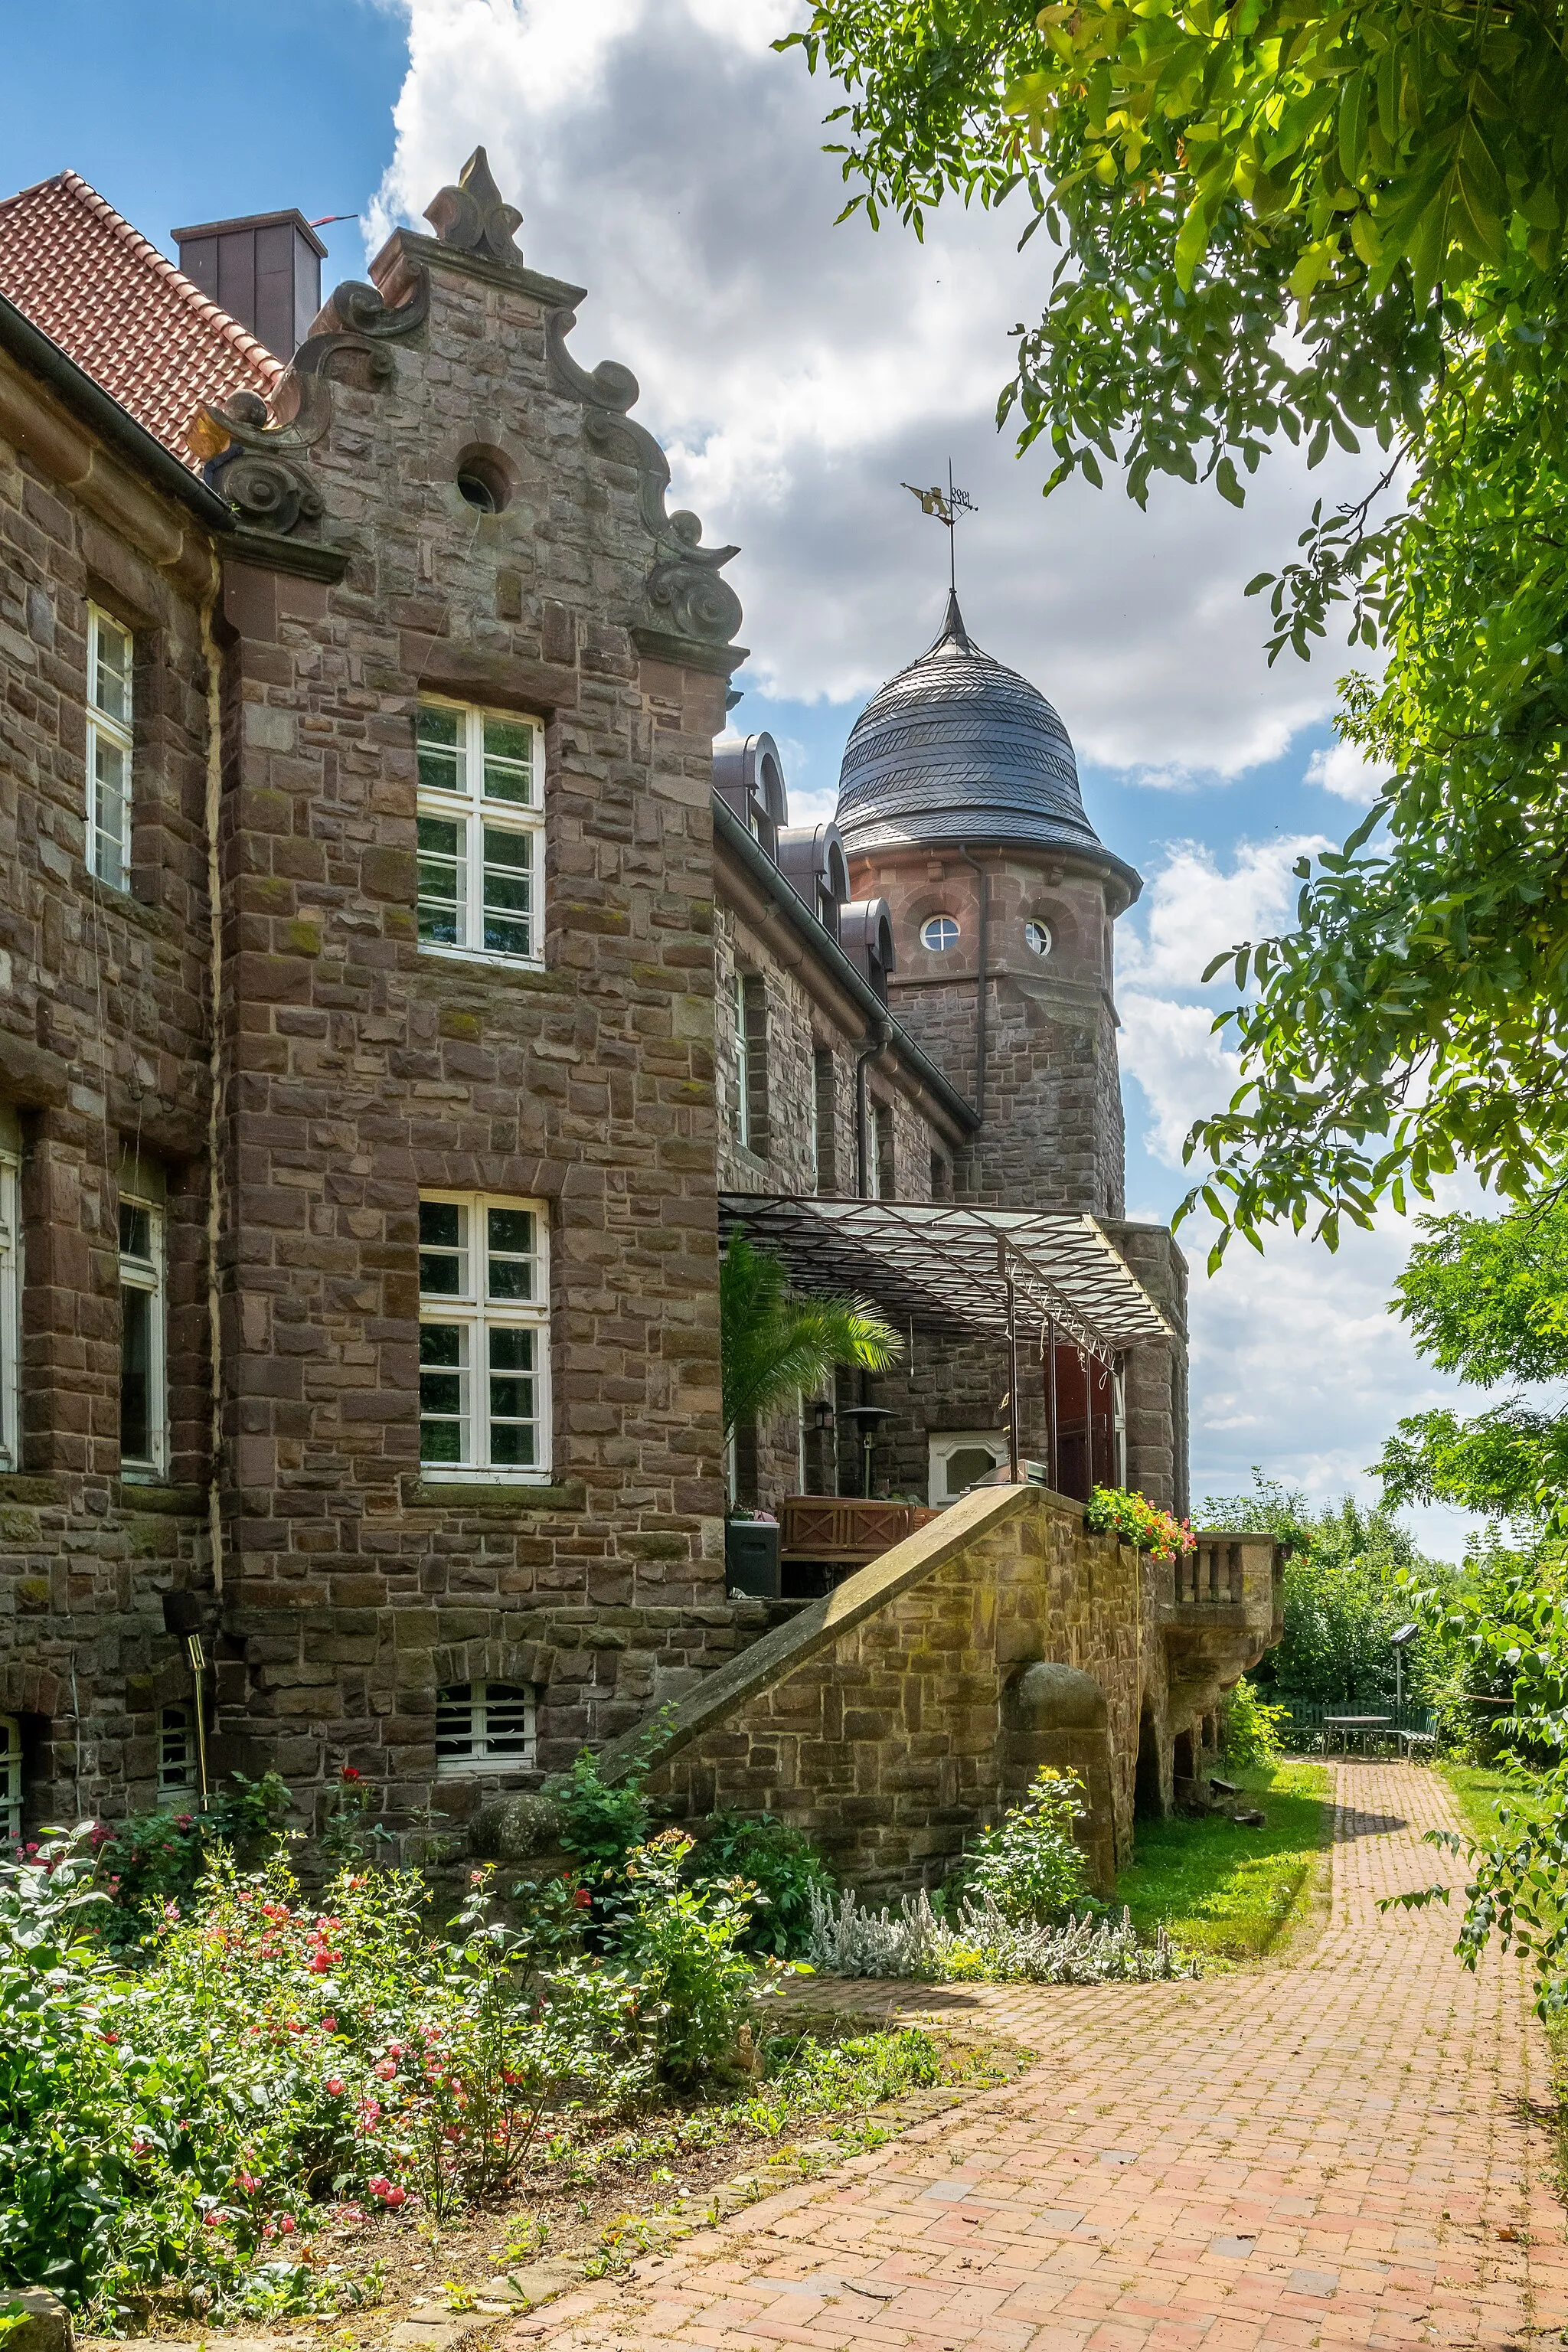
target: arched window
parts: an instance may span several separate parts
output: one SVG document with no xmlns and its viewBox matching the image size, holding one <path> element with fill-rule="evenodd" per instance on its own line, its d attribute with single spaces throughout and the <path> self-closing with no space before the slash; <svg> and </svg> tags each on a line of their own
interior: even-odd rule
<svg viewBox="0 0 1568 2352">
<path fill-rule="evenodd" d="M 437 1769 L 438 1777 L 489 1769 L 530 1767 L 535 1760 L 535 1692 L 531 1686 L 500 1683 L 476 1682 L 445 1688 L 437 1694 Z"/>
<path fill-rule="evenodd" d="M 931 916 L 923 923 L 921 932 L 921 944 L 932 952 L 945 952 L 956 946 L 961 934 L 959 922 L 951 915 L 943 913 Z"/>
<path fill-rule="evenodd" d="M 1047 925 L 1037 920 L 1031 920 L 1026 923 L 1024 930 L 1025 941 L 1031 952 L 1042 958 L 1048 956 L 1054 944 L 1052 932 Z"/>
<path fill-rule="evenodd" d="M 166 1706 L 161 1710 L 158 1783 L 161 1795 L 168 1797 L 195 1795 L 197 1785 L 196 1741 L 193 1708 L 188 1703 Z"/>
<path fill-rule="evenodd" d="M 22 1833 L 22 1752 L 20 1719 L 12 1716 L 0 1716 L 0 1841 L 19 1841 Z"/>
</svg>

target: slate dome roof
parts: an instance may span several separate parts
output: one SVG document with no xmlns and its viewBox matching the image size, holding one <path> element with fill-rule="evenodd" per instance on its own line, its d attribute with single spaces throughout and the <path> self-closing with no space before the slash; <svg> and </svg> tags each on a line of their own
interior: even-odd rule
<svg viewBox="0 0 1568 2352">
<path fill-rule="evenodd" d="M 837 822 L 851 857 L 914 844 L 967 842 L 1078 850 L 1127 876 L 1136 891 L 1137 877 L 1101 845 L 1083 808 L 1072 744 L 1058 712 L 1035 686 L 972 643 L 954 594 L 951 593 L 942 629 L 931 647 L 873 695 L 852 730 L 841 767 Z"/>
</svg>

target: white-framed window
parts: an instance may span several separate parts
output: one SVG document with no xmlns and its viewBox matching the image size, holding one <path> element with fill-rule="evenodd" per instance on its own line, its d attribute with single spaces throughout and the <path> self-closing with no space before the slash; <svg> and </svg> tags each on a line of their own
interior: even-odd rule
<svg viewBox="0 0 1568 2352">
<path fill-rule="evenodd" d="M 20 1720 L 13 1716 L 0 1716 L 0 1842 L 19 1842 L 22 1832 L 22 1747 Z"/>
<path fill-rule="evenodd" d="M 20 1224 L 20 1163 L 17 1156 L 0 1148 L 0 1470 L 14 1471 L 20 1465 L 20 1376 L 22 1281 L 22 1237 Z"/>
<path fill-rule="evenodd" d="M 536 1757 L 536 1693 L 531 1685 L 481 1682 L 454 1685 L 437 1694 L 437 1771 L 438 1777 L 479 1770 L 532 1766 Z"/>
<path fill-rule="evenodd" d="M 955 918 L 944 913 L 931 916 L 923 923 L 921 932 L 921 944 L 930 951 L 944 953 L 956 946 L 960 937 L 960 926 Z"/>
<path fill-rule="evenodd" d="M 428 1475 L 473 1475 L 528 1481 L 546 1481 L 551 1466 L 548 1248 L 548 1216 L 544 1203 L 479 1195 L 422 1194 L 419 1206 L 420 1341 L 420 1456 Z"/>
<path fill-rule="evenodd" d="M 1025 923 L 1024 931 L 1025 941 L 1031 952 L 1041 958 L 1050 955 L 1053 945 L 1053 936 L 1049 926 L 1039 920 L 1032 919 Z"/>
<path fill-rule="evenodd" d="M 542 965 L 544 824 L 542 729 L 536 719 L 521 715 L 426 698 L 417 712 L 417 927 L 420 948 L 434 952 L 487 957 L 536 966 Z"/>
<path fill-rule="evenodd" d="M 737 972 L 734 982 L 734 1068 L 736 1095 L 735 1099 L 734 1129 L 736 1140 L 742 1148 L 750 1148 L 752 1137 L 751 1100 L 752 1087 L 751 1048 L 748 1032 L 748 995 L 746 976 Z"/>
<path fill-rule="evenodd" d="M 166 1305 L 163 1210 L 150 1201 L 122 1193 L 120 1202 L 120 1283 L 121 1318 L 121 1467 L 122 1476 L 142 1479 L 163 1476 L 167 1467 Z"/>
<path fill-rule="evenodd" d="M 110 614 L 89 604 L 88 641 L 87 808 L 87 861 L 90 873 L 114 887 L 125 889 L 130 851 L 132 751 L 132 638 L 131 633 Z"/>
<path fill-rule="evenodd" d="M 928 1492 L 930 1506 L 940 1508 L 955 1501 L 975 1486 L 983 1483 L 1009 1460 L 1007 1437 L 1004 1432 L 990 1430 L 932 1433 L 929 1438 L 929 1473 Z"/>
<path fill-rule="evenodd" d="M 172 1798 L 195 1794 L 198 1783 L 197 1745 L 193 1706 L 185 1702 L 163 1706 L 160 1713 L 158 1784 L 161 1796 Z"/>
</svg>

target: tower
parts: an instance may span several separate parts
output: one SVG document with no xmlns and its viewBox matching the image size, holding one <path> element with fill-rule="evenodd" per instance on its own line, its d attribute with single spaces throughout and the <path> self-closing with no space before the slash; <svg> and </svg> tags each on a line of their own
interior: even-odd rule
<svg viewBox="0 0 1568 2352">
<path fill-rule="evenodd" d="M 1059 716 L 1039 689 L 973 643 L 953 593 L 937 640 L 872 698 L 853 729 L 842 764 L 837 815 L 857 899 L 886 898 L 892 919 L 897 968 L 889 982 L 890 1008 L 980 1109 L 983 1122 L 958 1188 L 973 1202 L 993 1206 L 1081 1212 L 1116 1220 L 1123 1212 L 1124 1140 L 1115 1034 L 1112 924 L 1141 891 L 1140 876 L 1101 844 L 1082 806 L 1073 748 Z"/>
</svg>

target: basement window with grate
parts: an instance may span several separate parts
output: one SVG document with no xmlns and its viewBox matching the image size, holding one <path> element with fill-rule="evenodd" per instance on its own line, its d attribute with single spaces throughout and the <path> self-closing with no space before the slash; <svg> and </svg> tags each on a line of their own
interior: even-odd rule
<svg viewBox="0 0 1568 2352">
<path fill-rule="evenodd" d="M 171 1799 L 195 1795 L 198 1785 L 196 1736 L 192 1706 L 183 1703 L 163 1706 L 160 1715 L 158 1784 L 161 1797 Z"/>
<path fill-rule="evenodd" d="M 542 729 L 536 719 L 426 698 L 417 713 L 417 930 L 421 950 L 542 967 L 544 835 Z"/>
<path fill-rule="evenodd" d="M 444 1478 L 481 1474 L 488 1479 L 546 1482 L 551 1469 L 547 1212 L 544 1204 L 477 1195 L 425 1195 L 419 1204 L 420 1360 L 420 1459 L 426 1476 Z"/>
<path fill-rule="evenodd" d="M 23 1765 L 20 1719 L 13 1716 L 0 1716 L 0 1841 L 19 1842 L 22 1832 Z"/>
<path fill-rule="evenodd" d="M 531 1685 L 480 1681 L 452 1686 L 438 1692 L 437 1710 L 437 1772 L 440 1777 L 488 1769 L 530 1768 L 536 1760 L 536 1693 Z"/>
</svg>

